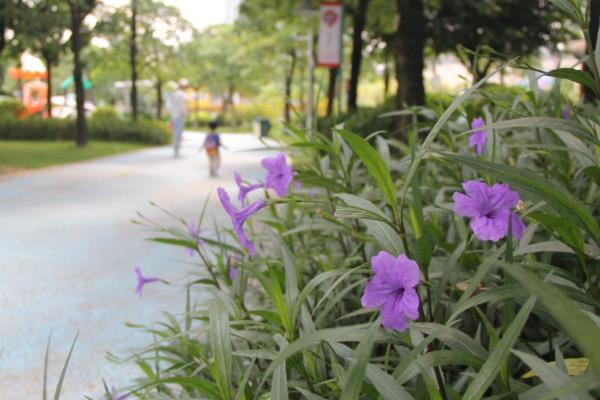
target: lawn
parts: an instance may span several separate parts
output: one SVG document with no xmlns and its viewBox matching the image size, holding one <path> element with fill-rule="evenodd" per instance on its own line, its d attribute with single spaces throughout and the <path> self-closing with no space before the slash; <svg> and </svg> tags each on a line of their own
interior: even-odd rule
<svg viewBox="0 0 600 400">
<path fill-rule="evenodd" d="M 116 142 L 92 141 L 84 148 L 77 148 L 74 143 L 63 141 L 0 141 L 0 173 L 10 171 L 16 169 L 32 169 L 69 163 L 141 149 L 148 146 L 148 144 Z"/>
</svg>

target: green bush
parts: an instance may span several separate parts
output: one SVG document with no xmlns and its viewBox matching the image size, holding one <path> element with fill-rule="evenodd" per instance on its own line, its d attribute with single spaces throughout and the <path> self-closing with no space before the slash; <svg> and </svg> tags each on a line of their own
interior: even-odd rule
<svg viewBox="0 0 600 400">
<path fill-rule="evenodd" d="M 87 122 L 88 138 L 92 140 L 123 141 L 140 142 L 154 144 L 166 144 L 169 140 L 169 133 L 165 123 L 142 119 L 136 122 L 122 119 L 106 110 L 102 109 L 100 113 L 95 113 Z M 34 117 L 20 119 L 10 116 L 0 117 L 0 140 L 74 140 L 76 133 L 75 121 L 71 119 L 42 119 Z"/>
<path fill-rule="evenodd" d="M 12 116 L 13 117 L 17 117 L 22 114 L 26 110 L 24 105 L 21 101 L 14 99 L 16 100 L 8 100 L 0 101 L 0 118 L 8 117 Z"/>
</svg>

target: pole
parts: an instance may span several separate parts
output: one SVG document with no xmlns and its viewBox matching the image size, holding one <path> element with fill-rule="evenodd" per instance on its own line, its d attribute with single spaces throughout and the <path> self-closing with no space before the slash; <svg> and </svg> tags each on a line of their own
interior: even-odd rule
<svg viewBox="0 0 600 400">
<path fill-rule="evenodd" d="M 307 49 L 308 71 L 307 97 L 306 118 L 306 125 L 307 133 L 311 135 L 313 127 L 313 85 L 314 77 L 315 61 L 313 55 L 313 41 L 314 37 L 313 31 L 311 26 L 307 38 L 308 42 Z"/>
</svg>

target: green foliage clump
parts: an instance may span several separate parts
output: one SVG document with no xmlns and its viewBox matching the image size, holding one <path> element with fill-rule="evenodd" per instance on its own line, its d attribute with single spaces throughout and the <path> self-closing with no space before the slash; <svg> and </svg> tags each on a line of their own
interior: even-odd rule
<svg viewBox="0 0 600 400">
<path fill-rule="evenodd" d="M 25 106 L 21 101 L 17 100 L 7 100 L 3 101 L 0 101 L 0 118 L 9 117 L 17 117 L 22 114 L 25 110 Z"/>
</svg>

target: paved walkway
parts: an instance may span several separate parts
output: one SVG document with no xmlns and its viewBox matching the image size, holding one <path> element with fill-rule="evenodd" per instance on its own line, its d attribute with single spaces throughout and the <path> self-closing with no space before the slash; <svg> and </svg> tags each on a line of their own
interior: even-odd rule
<svg viewBox="0 0 600 400">
<path fill-rule="evenodd" d="M 232 175 L 235 169 L 250 179 L 262 177 L 259 161 L 266 151 L 238 152 L 244 150 L 263 147 L 258 140 L 248 135 L 222 135 L 223 143 L 230 148 L 224 154 L 221 178 L 209 180 L 206 157 L 197 151 L 205 135 L 186 133 L 181 159 L 173 159 L 171 148 L 162 147 L 19 175 L 0 180 L 0 400 L 24 400 L 41 399 L 44 352 L 48 335 L 52 331 L 49 386 L 53 390 L 71 342 L 78 330 L 80 334 L 64 386 L 62 400 L 81 400 L 84 395 L 99 396 L 103 377 L 111 385 L 124 385 L 139 372 L 130 366 L 116 365 L 106 360 L 107 350 L 124 356 L 129 350 L 150 343 L 152 338 L 124 326 L 125 321 L 148 324 L 161 319 L 163 309 L 177 314 L 183 310 L 183 292 L 179 286 L 147 285 L 142 300 L 134 294 L 135 280 L 132 268 L 139 264 L 146 273 L 179 282 L 188 272 L 190 259 L 181 248 L 150 243 L 144 240 L 151 232 L 131 222 L 137 211 L 164 225 L 174 225 L 174 221 L 148 204 L 149 200 L 188 220 L 197 218 L 205 198 L 211 192 L 211 201 L 207 212 L 223 224 L 228 222 L 216 198 L 215 187 L 223 185 L 235 193 Z"/>
</svg>

